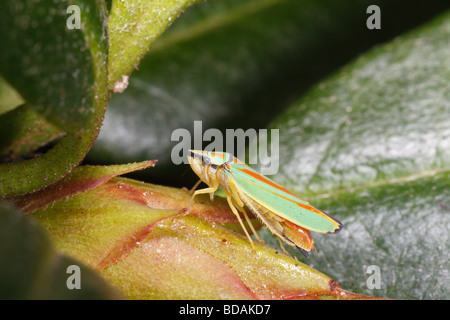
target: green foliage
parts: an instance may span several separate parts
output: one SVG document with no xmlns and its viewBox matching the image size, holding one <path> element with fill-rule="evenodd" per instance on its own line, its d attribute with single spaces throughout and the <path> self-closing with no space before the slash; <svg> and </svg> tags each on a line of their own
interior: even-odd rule
<svg viewBox="0 0 450 320">
<path fill-rule="evenodd" d="M 445 252 L 450 246 L 449 228 L 450 146 L 450 116 L 450 94 L 447 89 L 450 78 L 450 45 L 450 15 L 446 13 L 423 27 L 371 51 L 314 88 L 269 126 L 280 129 L 280 171 L 275 178 L 279 182 L 295 190 L 324 210 L 342 219 L 345 227 L 337 237 L 318 237 L 319 254 L 311 256 L 311 263 L 320 270 L 329 270 L 328 266 L 333 266 L 332 276 L 347 287 L 355 288 L 367 278 L 365 267 L 377 264 L 381 270 L 383 287 L 376 291 L 379 295 L 398 298 L 436 299 L 449 297 L 449 287 L 446 280 L 448 256 Z M 370 290 L 355 291 L 369 294 Z"/>
<path fill-rule="evenodd" d="M 280 277 L 284 255 L 279 261 L 265 245 L 261 249 L 272 264 L 263 266 L 247 253 L 247 243 L 241 239 L 220 200 L 203 208 L 199 203 L 198 215 L 181 217 L 188 194 L 183 190 L 155 186 L 113 176 L 155 165 L 153 161 L 115 167 L 110 165 L 158 159 L 159 165 L 139 175 L 147 181 L 180 187 L 194 184 L 194 175 L 170 162 L 172 130 L 179 128 L 193 129 L 193 120 L 203 120 L 203 128 L 280 128 L 279 173 L 272 178 L 342 221 L 345 228 L 337 235 L 314 235 L 317 250 L 305 263 L 329 275 L 346 289 L 366 295 L 405 299 L 449 299 L 448 269 L 449 225 L 450 94 L 447 87 L 450 80 L 450 17 L 448 0 L 419 1 L 393 0 L 364 1 L 304 0 L 198 0 L 152 1 L 56 0 L 51 2 L 4 0 L 0 6 L 0 198 L 14 203 L 39 221 L 48 230 L 50 238 L 34 220 L 6 204 L 0 205 L 0 294 L 2 298 L 39 299 L 117 298 L 116 293 L 98 277 L 98 272 L 129 298 L 211 297 L 213 293 L 201 289 L 224 286 L 231 297 L 287 297 L 287 283 L 296 283 L 295 292 L 306 290 L 306 296 L 359 298 L 335 286 L 327 276 L 302 264 L 292 266 L 296 271 L 309 270 L 323 281 L 317 283 L 285 278 L 277 283 L 235 271 L 245 267 L 242 261 Z M 189 268 L 191 277 L 202 277 L 198 287 L 190 288 L 176 270 L 186 266 L 198 253 L 202 252 L 203 265 L 213 264 L 232 280 L 230 287 L 202 269 Z M 85 292 L 68 291 L 65 285 L 67 265 L 79 262 L 86 277 Z M 382 8 L 382 30 L 366 29 L 367 9 L 372 3 Z M 366 284 L 370 264 L 381 268 L 381 289 L 369 289 Z M 80 7 L 81 29 L 66 27 L 68 5 Z M 159 287 L 149 273 L 140 279 L 143 262 L 166 278 L 168 287 Z M 139 247 L 129 239 L 150 223 L 152 227 L 141 240 L 149 246 Z M 238 248 L 234 253 L 213 241 L 222 239 Z M 81 162 L 109 164 L 105 168 L 77 167 Z M 267 243 L 278 246 L 267 230 L 261 230 Z M 109 259 L 108 269 L 98 260 L 100 251 Z M 226 261 L 237 268 L 232 272 L 218 261 Z M 185 265 L 177 255 L 178 249 L 186 253 Z M 159 245 L 169 256 L 160 255 Z M 199 237 L 198 229 L 209 237 Z M 133 217 L 128 225 L 126 213 Z M 185 286 L 176 291 L 178 282 Z M 116 245 L 126 239 L 124 247 Z"/>
<path fill-rule="evenodd" d="M 25 117 L 22 122 L 22 127 L 40 127 L 47 136 L 56 129 L 65 134 L 52 149 L 46 153 L 27 160 L 0 164 L 0 196 L 9 196 L 30 192 L 50 184 L 60 179 L 81 162 L 98 134 L 106 105 L 107 97 L 107 46 L 105 25 L 106 17 L 106 7 L 102 1 L 72 1 L 80 7 L 83 17 L 83 29 L 66 29 L 66 10 L 69 3 L 57 0 L 52 6 L 46 6 L 37 1 L 24 2 L 20 1 L 3 1 L 0 5 L 0 28 L 2 35 L 0 42 L 0 74 L 39 115 L 32 117 Z M 11 154 L 11 145 L 25 143 L 36 149 L 42 145 L 42 140 L 30 138 L 24 142 L 22 134 L 16 135 L 4 135 L 7 140 L 18 138 L 18 141 L 9 141 L 0 145 L 9 147 L 1 153 L 11 158 L 17 157 Z M 0 121 L 4 123 L 15 117 L 14 111 L 2 115 Z M 48 121 L 54 126 L 39 125 Z"/>
</svg>

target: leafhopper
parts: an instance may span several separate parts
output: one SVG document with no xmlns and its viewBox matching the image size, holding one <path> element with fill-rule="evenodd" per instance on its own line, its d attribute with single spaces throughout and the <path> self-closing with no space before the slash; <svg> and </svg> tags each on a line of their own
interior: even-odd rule
<svg viewBox="0 0 450 320">
<path fill-rule="evenodd" d="M 283 246 L 282 241 L 289 245 L 298 248 L 306 257 L 313 248 L 314 250 L 313 239 L 309 231 L 320 233 L 337 233 L 343 226 L 341 222 L 315 207 L 288 190 L 282 187 L 272 180 L 262 175 L 229 153 L 194 150 L 189 150 L 188 157 L 189 164 L 193 170 L 201 179 L 193 188 L 194 190 L 202 180 L 209 187 L 197 190 L 192 194 L 191 200 L 188 206 L 188 210 L 195 196 L 209 193 L 211 198 L 220 185 L 224 188 L 229 206 L 238 219 L 247 237 L 254 248 L 253 241 L 242 220 L 239 212 L 242 213 L 257 240 L 261 241 L 256 232 L 244 208 L 247 207 L 280 241 L 281 248 L 286 252 Z"/>
</svg>

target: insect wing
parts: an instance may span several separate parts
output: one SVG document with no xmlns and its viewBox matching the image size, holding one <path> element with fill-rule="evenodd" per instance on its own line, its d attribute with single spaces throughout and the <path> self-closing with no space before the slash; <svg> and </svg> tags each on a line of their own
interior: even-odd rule
<svg viewBox="0 0 450 320">
<path fill-rule="evenodd" d="M 270 179 L 260 174 L 250 167 L 244 164 L 233 164 L 228 165 L 230 169 L 227 173 L 228 177 L 234 179 L 239 188 L 255 201 L 270 211 L 285 219 L 306 229 L 320 233 L 336 233 L 341 229 L 342 224 L 334 218 L 312 206 L 306 201 L 300 198 L 286 189 L 280 186 Z"/>
</svg>

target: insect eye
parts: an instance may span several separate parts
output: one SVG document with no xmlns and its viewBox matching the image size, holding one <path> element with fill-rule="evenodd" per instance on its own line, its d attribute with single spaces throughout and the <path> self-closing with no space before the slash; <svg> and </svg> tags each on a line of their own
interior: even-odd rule
<svg viewBox="0 0 450 320">
<path fill-rule="evenodd" d="M 211 162 L 209 158 L 207 157 L 202 157 L 201 159 L 203 163 L 208 165 L 212 163 Z"/>
</svg>

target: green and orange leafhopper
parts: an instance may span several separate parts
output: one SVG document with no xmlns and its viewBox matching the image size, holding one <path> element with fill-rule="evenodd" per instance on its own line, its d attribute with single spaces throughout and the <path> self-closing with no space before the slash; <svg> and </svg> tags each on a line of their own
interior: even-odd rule
<svg viewBox="0 0 450 320">
<path fill-rule="evenodd" d="M 253 227 L 244 208 L 246 206 L 279 240 L 283 250 L 282 241 L 293 247 L 297 247 L 307 257 L 313 246 L 314 241 L 309 231 L 320 233 L 336 233 L 341 230 L 342 224 L 336 219 L 314 207 L 304 200 L 276 183 L 272 180 L 262 175 L 229 153 L 193 150 L 189 150 L 188 160 L 193 170 L 200 178 L 200 179 L 210 187 L 195 191 L 188 206 L 188 211 L 195 195 L 209 193 L 211 198 L 220 185 L 224 188 L 229 206 L 237 217 L 244 231 L 253 247 L 253 242 L 241 219 L 238 210 L 242 213 L 256 238 L 261 241 Z"/>
</svg>

